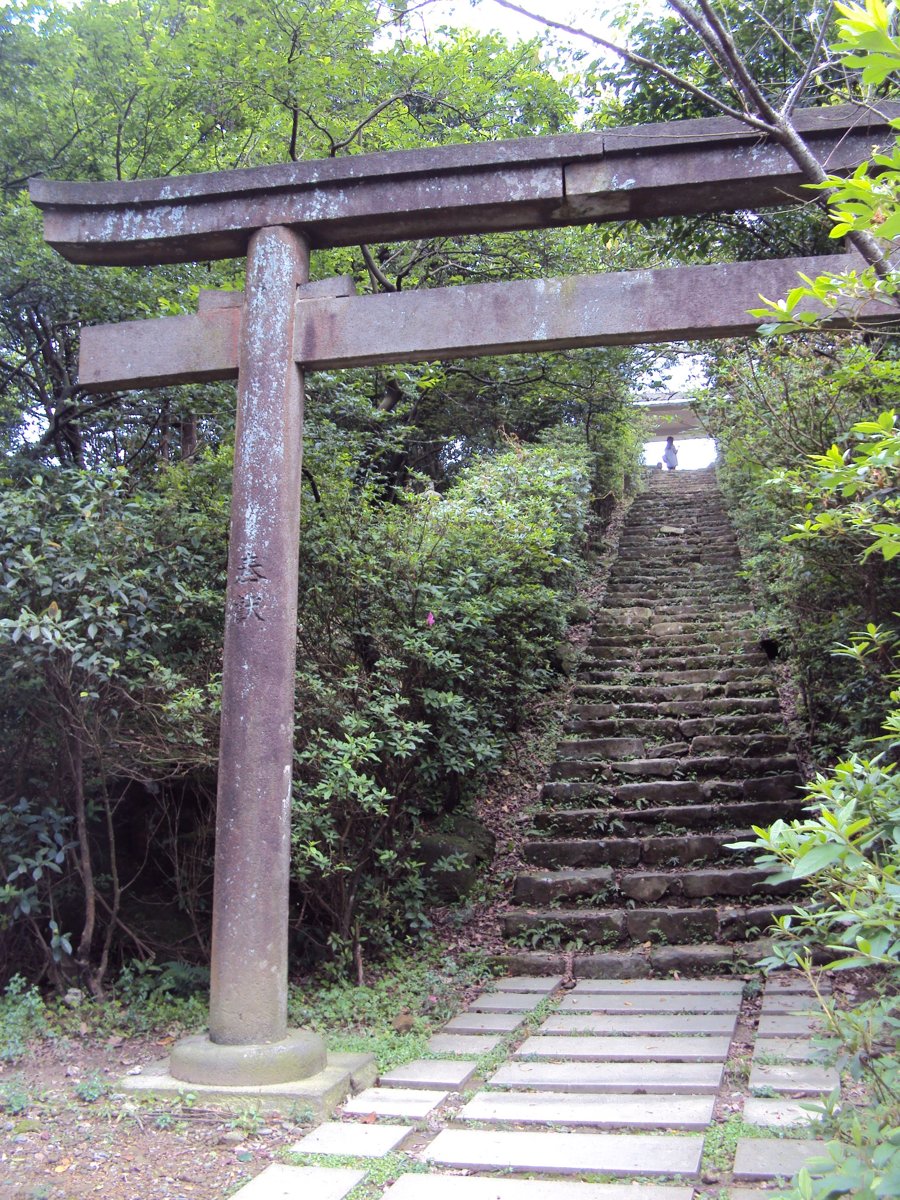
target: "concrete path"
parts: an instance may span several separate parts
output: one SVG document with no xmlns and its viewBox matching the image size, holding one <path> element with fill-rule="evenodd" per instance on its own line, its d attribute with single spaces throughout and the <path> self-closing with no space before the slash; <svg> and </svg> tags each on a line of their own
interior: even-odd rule
<svg viewBox="0 0 900 1200">
<path fill-rule="evenodd" d="M 285 1150 L 285 1163 L 270 1167 L 236 1194 L 237 1200 L 548 1200 L 744 1200 L 762 1197 L 822 1149 L 815 1133 L 819 1118 L 804 1107 L 839 1085 L 816 1040 L 815 1000 L 803 981 L 783 973 L 764 984 L 762 1008 L 743 999 L 741 980 L 584 980 L 565 988 L 560 978 L 501 978 L 430 1041 L 431 1056 L 388 1072 L 373 1086 L 349 1100 L 333 1118 Z"/>
</svg>

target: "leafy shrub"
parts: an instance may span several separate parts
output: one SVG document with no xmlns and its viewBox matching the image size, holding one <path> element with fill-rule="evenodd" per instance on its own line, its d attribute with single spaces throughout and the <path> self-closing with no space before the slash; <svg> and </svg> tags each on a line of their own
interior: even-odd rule
<svg viewBox="0 0 900 1200">
<path fill-rule="evenodd" d="M 299 751 L 293 827 L 293 870 L 304 935 L 344 955 L 366 938 L 388 946 L 394 937 L 424 928 L 423 884 L 416 856 L 416 833 L 422 822 L 470 798 L 482 775 L 499 761 L 507 730 L 519 722 L 528 698 L 551 681 L 553 649 L 565 632 L 565 599 L 578 579 L 588 513 L 590 464 L 582 451 L 516 447 L 464 471 L 443 496 L 431 491 L 409 492 L 387 506 L 372 489 L 332 476 L 319 504 L 307 504 L 302 549 L 300 710 L 312 728 Z"/>
<path fill-rule="evenodd" d="M 49 1027 L 45 1005 L 36 988 L 28 986 L 19 974 L 10 980 L 0 1000 L 0 1060 L 7 1062 L 16 1060 L 24 1054 L 29 1040 L 45 1034 Z"/>
</svg>

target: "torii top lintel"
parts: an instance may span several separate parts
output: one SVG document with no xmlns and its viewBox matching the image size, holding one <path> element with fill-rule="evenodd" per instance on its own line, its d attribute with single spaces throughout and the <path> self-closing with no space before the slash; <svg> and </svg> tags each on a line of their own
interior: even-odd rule
<svg viewBox="0 0 900 1200">
<path fill-rule="evenodd" d="M 31 180 L 31 199 L 45 214 L 45 240 L 72 262 L 114 265 L 138 265 L 244 256 L 252 232 L 267 225 L 302 227 L 314 248 L 465 233 L 493 232 L 778 205 L 792 199 L 807 198 L 797 167 L 782 147 L 731 118 L 706 118 L 565 135 L 379 153 L 167 178 L 105 183 Z M 834 173 L 848 173 L 892 137 L 889 119 L 900 114 L 897 102 L 876 113 L 860 105 L 798 110 L 794 122 L 816 156 Z"/>
</svg>

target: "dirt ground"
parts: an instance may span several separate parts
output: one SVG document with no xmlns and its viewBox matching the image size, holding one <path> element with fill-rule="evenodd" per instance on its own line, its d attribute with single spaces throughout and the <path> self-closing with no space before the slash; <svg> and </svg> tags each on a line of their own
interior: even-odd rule
<svg viewBox="0 0 900 1200">
<path fill-rule="evenodd" d="M 115 1081 L 132 1069 L 166 1055 L 170 1039 L 159 1042 L 113 1038 L 106 1042 L 68 1039 L 64 1042 L 39 1044 L 27 1057 L 0 1071 L 0 1084 L 18 1083 L 33 1101 L 20 1114 L 0 1116 L 0 1200 L 79 1200 L 100 1195 L 109 1200 L 220 1200 L 261 1171 L 308 1127 L 293 1121 L 287 1116 L 263 1120 L 251 1113 L 242 1117 L 198 1107 L 156 1106 L 136 1102 L 115 1091 Z"/>
</svg>

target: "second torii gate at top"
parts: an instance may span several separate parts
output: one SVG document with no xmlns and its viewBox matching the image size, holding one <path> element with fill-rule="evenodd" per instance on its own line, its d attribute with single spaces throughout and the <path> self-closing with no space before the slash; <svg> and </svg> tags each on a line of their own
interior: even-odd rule
<svg viewBox="0 0 900 1200">
<path fill-rule="evenodd" d="M 344 278 L 308 283 L 311 248 L 764 207 L 807 198 L 797 167 L 782 148 L 729 119 L 707 119 L 563 136 L 368 155 L 166 179 L 106 184 L 32 181 L 31 198 L 44 211 L 46 240 L 72 261 L 117 266 L 247 256 L 244 293 L 202 293 L 198 315 L 84 329 L 79 384 L 95 391 L 237 377 L 238 404 L 224 649 L 209 1037 L 181 1042 L 172 1052 L 171 1071 L 197 1085 L 272 1083 L 314 1076 L 326 1063 L 322 1040 L 287 1028 L 288 895 L 298 552 L 304 370 L 599 345 L 617 345 L 742 335 L 756 328 L 746 311 L 761 293 L 779 296 L 795 284 L 798 271 L 813 274 L 846 270 L 847 256 L 688 267 L 359 296 Z M 839 107 L 800 112 L 795 121 L 817 157 L 833 171 L 849 172 L 892 137 L 887 120 L 864 109 Z"/>
</svg>

